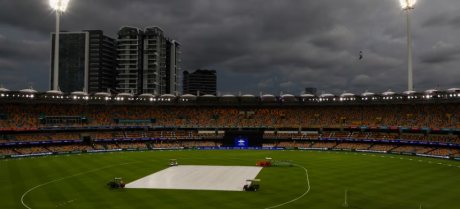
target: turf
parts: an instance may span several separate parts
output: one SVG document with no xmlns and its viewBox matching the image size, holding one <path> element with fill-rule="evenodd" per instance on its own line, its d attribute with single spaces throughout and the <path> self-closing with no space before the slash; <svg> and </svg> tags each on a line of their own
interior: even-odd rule
<svg viewBox="0 0 460 209">
<path fill-rule="evenodd" d="M 400 209 L 419 208 L 420 204 L 424 209 L 447 208 L 458 208 L 460 162 L 446 160 L 385 154 L 369 154 L 325 151 L 233 150 L 199 150 L 187 151 L 159 151 L 92 154 L 0 161 L 0 191 L 1 209 L 27 208 L 20 201 L 25 192 L 41 184 L 46 184 L 34 189 L 25 195 L 24 203 L 32 209 L 47 208 L 163 208 L 266 208 L 285 203 L 297 198 L 307 191 L 308 187 L 305 169 L 298 167 L 277 167 L 263 168 L 257 178 L 261 178 L 261 189 L 257 192 L 237 192 L 215 191 L 137 189 L 125 189 L 111 190 L 105 185 L 115 177 L 123 177 L 125 182 L 130 182 L 168 167 L 168 159 L 177 158 L 180 164 L 195 165 L 253 165 L 266 157 L 277 159 L 294 160 L 295 164 L 305 167 L 309 171 L 310 191 L 302 198 L 277 208 L 315 208 L 334 209 L 343 208 L 344 198 L 344 191 L 348 189 L 348 200 L 349 208 L 364 209 Z"/>
</svg>

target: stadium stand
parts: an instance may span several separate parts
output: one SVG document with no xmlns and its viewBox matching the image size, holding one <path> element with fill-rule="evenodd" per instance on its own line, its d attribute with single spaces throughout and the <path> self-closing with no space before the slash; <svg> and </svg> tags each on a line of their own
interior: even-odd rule
<svg viewBox="0 0 460 209">
<path fill-rule="evenodd" d="M 395 148 L 397 147 L 397 145 L 381 144 L 376 144 L 369 148 L 369 150 L 384 151 L 390 151 Z"/>
<path fill-rule="evenodd" d="M 459 156 L 458 148 L 445 148 L 431 146 L 419 145 L 380 144 L 345 142 L 303 141 L 298 139 L 336 138 L 341 139 L 398 140 L 417 142 L 431 142 L 460 144 L 457 132 L 444 132 L 444 129 L 460 129 L 460 107 L 456 104 L 426 104 L 410 105 L 406 104 L 380 105 L 323 105 L 299 107 L 265 107 L 261 106 L 240 108 L 232 107 L 143 106 L 127 106 L 56 104 L 23 104 L 1 103 L 0 112 L 6 114 L 0 121 L 0 129 L 76 126 L 158 126 L 150 129 L 139 128 L 134 131 L 122 128 L 102 130 L 86 133 L 69 130 L 53 132 L 44 131 L 18 132 L 8 131 L 0 136 L 0 143 L 53 141 L 62 140 L 80 140 L 89 135 L 89 139 L 168 138 L 168 140 L 140 142 L 96 143 L 91 146 L 76 144 L 54 144 L 50 146 L 38 146 L 34 145 L 1 149 L 2 155 L 48 152 L 61 152 L 97 149 L 115 149 L 160 148 L 189 146 L 193 147 L 202 146 L 213 147 L 222 145 L 219 141 L 225 137 L 223 133 L 215 134 L 213 126 L 219 126 L 219 130 L 231 127 L 269 127 L 269 131 L 277 130 L 279 134 L 271 133 L 262 134 L 264 139 L 271 139 L 263 143 L 263 147 L 283 147 L 365 149 L 380 151 L 409 152 L 423 154 L 450 156 Z M 390 130 L 377 130 L 369 128 L 369 132 L 364 132 L 347 126 L 381 126 L 394 127 L 410 127 L 415 129 L 429 127 L 440 131 L 425 132 Z M 67 122 L 58 119 L 43 122 L 43 117 L 84 117 L 86 122 Z M 199 141 L 172 141 L 181 138 L 192 138 L 201 140 Z M 284 139 L 293 139 L 298 141 L 281 141 Z"/>
<path fill-rule="evenodd" d="M 338 144 L 335 142 L 319 142 L 315 143 L 310 147 L 315 148 L 332 148 L 336 146 Z"/>
<path fill-rule="evenodd" d="M 145 143 L 137 142 L 121 142 L 123 143 L 119 143 L 119 147 L 123 149 L 132 149 L 143 148 L 147 148 L 147 145 Z"/>
<path fill-rule="evenodd" d="M 264 143 L 263 142 L 262 147 L 274 147 L 277 145 L 274 143 Z"/>
<path fill-rule="evenodd" d="M 71 145 L 58 145 L 46 146 L 46 150 L 47 149 L 51 152 L 64 152 L 75 151 L 92 150 L 92 147 L 87 145 L 75 144 Z"/>
<path fill-rule="evenodd" d="M 14 151 L 13 148 L 0 148 L 0 155 L 14 155 L 18 153 Z"/>
<path fill-rule="evenodd" d="M 75 117 L 88 116 L 88 126 L 141 125 L 180 126 L 186 127 L 213 126 L 227 127 L 244 126 L 250 127 L 257 126 L 297 125 L 308 126 L 352 126 L 356 125 L 367 126 L 398 126 L 444 128 L 460 128 L 460 116 L 453 114 L 460 110 L 456 104 L 405 105 L 407 104 L 392 105 L 346 106 L 322 106 L 269 108 L 263 107 L 255 107 L 250 109 L 255 113 L 248 118 L 248 114 L 241 114 L 238 108 L 216 107 L 157 107 L 129 106 L 119 107 L 100 105 L 90 105 L 86 106 L 76 105 L 39 104 L 33 105 L 21 104 L 1 104 L 0 111 L 7 113 L 8 119 L 0 121 L 0 127 L 12 128 L 19 127 L 34 127 L 45 126 L 46 124 L 39 125 L 38 116 L 54 116 L 58 117 L 71 116 Z M 82 126 L 82 123 L 67 124 L 57 123 L 52 126 Z M 150 123 L 150 118 L 155 118 L 156 122 Z M 114 118 L 119 118 L 116 124 Z M 212 116 L 219 115 L 217 119 Z M 450 117 L 445 116 L 452 113 Z"/>
<path fill-rule="evenodd" d="M 371 146 L 373 145 L 370 143 L 342 143 L 338 145 L 337 144 L 336 148 L 345 149 L 355 149 L 366 150 Z"/>
</svg>

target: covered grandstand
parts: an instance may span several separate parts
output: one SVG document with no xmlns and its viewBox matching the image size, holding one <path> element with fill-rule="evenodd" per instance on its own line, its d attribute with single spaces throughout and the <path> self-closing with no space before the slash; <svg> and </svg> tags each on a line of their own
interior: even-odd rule
<svg viewBox="0 0 460 209">
<path fill-rule="evenodd" d="M 75 152 L 101 150 L 133 150 L 196 147 L 216 147 L 229 144 L 228 140 L 243 133 L 257 140 L 257 147 L 287 147 L 307 149 L 321 149 L 383 151 L 391 153 L 406 153 L 454 157 L 458 156 L 460 125 L 459 92 L 454 89 L 444 91 L 436 90 L 428 90 L 424 92 L 406 92 L 398 94 L 389 90 L 381 94 L 377 94 L 367 91 L 360 95 L 345 92 L 338 96 L 324 92 L 319 96 L 304 93 L 299 96 L 284 94 L 277 96 L 266 94 L 259 97 L 251 95 L 196 96 L 192 95 L 144 95 L 122 94 L 114 95 L 107 92 L 89 95 L 84 92 L 62 93 L 45 92 L 41 93 L 30 88 L 26 91 L 15 91 L 3 90 L 0 94 L 0 144 L 3 156 L 61 152 Z"/>
</svg>

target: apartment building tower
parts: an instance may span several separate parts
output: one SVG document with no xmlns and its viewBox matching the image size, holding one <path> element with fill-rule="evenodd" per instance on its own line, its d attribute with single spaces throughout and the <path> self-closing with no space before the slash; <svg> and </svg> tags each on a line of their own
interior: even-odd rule
<svg viewBox="0 0 460 209">
<path fill-rule="evenodd" d="M 100 30 L 85 30 L 87 31 L 76 32 L 60 31 L 59 50 L 58 85 L 63 92 L 68 92 L 81 91 L 85 88 L 88 93 L 94 93 L 103 91 L 107 91 L 108 88 L 113 89 L 118 85 L 115 80 L 116 76 L 116 43 L 114 39 L 107 36 Z M 55 33 L 51 33 L 51 37 L 50 82 L 49 88 L 53 90 L 54 80 L 53 76 L 54 72 L 55 38 Z"/>
<path fill-rule="evenodd" d="M 197 92 L 199 91 L 201 96 L 202 95 L 207 94 L 216 95 L 217 89 L 217 81 L 216 70 L 211 70 L 199 69 L 192 73 L 187 72 L 189 71 L 184 71 L 183 76 L 183 94 L 187 94 L 198 95 Z"/>
<path fill-rule="evenodd" d="M 116 79 L 118 83 L 117 91 L 121 93 L 127 93 L 132 92 L 135 94 L 142 94 L 146 93 L 155 94 L 176 94 L 179 88 L 178 82 L 180 69 L 179 65 L 180 61 L 179 57 L 180 53 L 180 43 L 166 37 L 163 30 L 157 27 L 148 27 L 143 30 L 135 27 L 125 26 L 118 31 L 117 47 L 118 57 L 117 56 L 118 65 L 117 69 L 118 75 Z"/>
</svg>

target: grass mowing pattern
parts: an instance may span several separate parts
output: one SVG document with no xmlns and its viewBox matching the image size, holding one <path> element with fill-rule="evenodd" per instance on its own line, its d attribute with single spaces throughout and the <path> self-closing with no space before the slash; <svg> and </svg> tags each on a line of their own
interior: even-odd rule
<svg viewBox="0 0 460 209">
<path fill-rule="evenodd" d="M 370 154 L 322 151 L 215 150 L 189 151 L 179 151 L 127 152 L 84 155 L 75 155 L 41 158 L 26 158 L 18 160 L 0 161 L 1 208 L 10 209 L 25 208 L 21 203 L 21 196 L 32 187 L 62 178 L 67 178 L 34 189 L 24 197 L 25 204 L 34 209 L 47 208 L 198 208 L 267 208 L 293 200 L 306 192 L 308 187 L 304 169 L 299 167 L 278 167 L 264 168 L 257 177 L 261 179 L 261 189 L 257 192 L 135 189 L 110 190 L 105 184 L 116 176 L 122 177 L 125 182 L 133 181 L 168 167 L 169 159 L 176 158 L 183 165 L 212 165 L 253 166 L 257 162 L 268 157 L 275 159 L 292 159 L 295 163 L 308 169 L 311 189 L 308 194 L 296 201 L 277 208 L 341 208 L 344 201 L 344 190 L 348 189 L 348 203 L 350 208 L 395 209 L 419 208 L 421 204 L 423 209 L 446 208 L 459 208 L 457 201 L 460 169 L 460 162 L 437 159 L 384 154 Z M 96 169 L 100 170 L 68 178 L 67 177 Z M 124 163 L 128 164 L 100 169 L 100 168 Z"/>
</svg>

